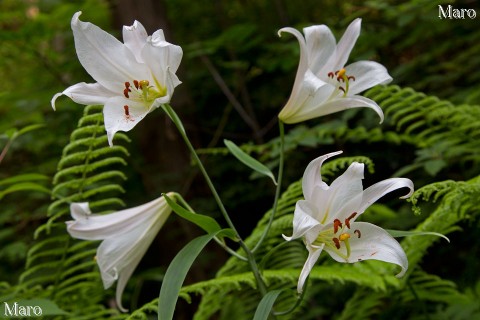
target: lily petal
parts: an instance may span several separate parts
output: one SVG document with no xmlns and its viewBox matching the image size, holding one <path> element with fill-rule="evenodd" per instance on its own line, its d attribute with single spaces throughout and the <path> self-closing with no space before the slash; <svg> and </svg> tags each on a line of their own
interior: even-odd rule
<svg viewBox="0 0 480 320">
<path fill-rule="evenodd" d="M 408 261 L 405 252 L 397 241 L 387 232 L 383 229 L 370 223 L 362 222 L 353 222 L 350 229 L 360 231 L 361 237 L 353 236 L 349 239 L 351 253 L 347 260 L 338 255 L 335 251 L 329 248 L 325 248 L 332 258 L 339 262 L 355 263 L 359 261 L 373 259 L 395 264 L 399 265 L 402 269 L 397 277 L 403 276 L 408 268 Z"/>
<path fill-rule="evenodd" d="M 107 133 L 109 145 L 112 146 L 112 141 L 116 132 L 121 131 L 127 132 L 137 125 L 151 110 L 151 108 L 140 102 L 134 102 L 125 98 L 116 96 L 110 99 L 106 102 L 103 110 L 105 127 Z M 126 110 L 124 106 L 128 106 L 128 116 Z"/>
<path fill-rule="evenodd" d="M 122 307 L 121 297 L 126 284 L 134 270 L 172 211 L 163 196 L 146 204 L 132 208 L 105 215 L 91 214 L 88 203 L 72 203 L 70 212 L 76 221 L 67 221 L 67 231 L 75 238 L 94 240 L 103 240 L 97 250 L 96 260 L 99 266 L 104 287 L 108 288 L 118 279 L 116 298 L 118 306 L 122 311 L 127 311 Z"/>
<path fill-rule="evenodd" d="M 145 221 L 134 228 L 127 232 L 119 232 L 117 236 L 105 239 L 99 247 L 97 251 L 97 260 L 102 276 L 105 288 L 109 288 L 118 277 L 118 281 L 116 291 L 116 299 L 119 309 L 124 312 L 128 311 L 122 305 L 121 298 L 127 282 L 135 269 L 169 216 L 170 212 L 166 214 L 155 214 L 150 217 L 149 221 Z"/>
<path fill-rule="evenodd" d="M 181 83 L 175 74 L 173 73 L 173 80 L 172 77 L 172 73 L 178 69 L 183 53 L 182 49 L 178 46 L 170 44 L 165 41 L 155 44 L 154 45 L 153 38 L 148 40 L 141 53 L 143 59 L 149 66 L 152 72 L 152 80 L 156 82 L 157 87 L 165 86 L 168 80 L 173 82 L 173 88 L 174 88 Z M 170 97 L 173 93 L 173 89 L 166 92 Z M 171 99 L 168 99 L 166 103 Z"/>
<path fill-rule="evenodd" d="M 54 95 L 51 101 L 52 108 L 55 110 L 55 103 L 56 99 L 62 95 L 66 95 L 75 102 L 80 104 L 87 105 L 102 105 L 110 98 L 116 94 L 97 83 L 89 84 L 83 82 L 71 86 L 66 89 L 62 92 Z"/>
<path fill-rule="evenodd" d="M 344 34 L 338 43 L 336 49 L 335 54 L 331 58 L 325 65 L 326 69 L 325 71 L 329 70 L 332 71 L 339 70 L 344 67 L 355 44 L 360 34 L 361 26 L 361 20 L 362 19 L 358 18 L 353 21 L 350 24 L 347 28 Z"/>
<path fill-rule="evenodd" d="M 321 224 L 314 218 L 316 210 L 314 206 L 307 201 L 301 200 L 296 203 L 296 207 L 294 212 L 293 227 L 293 233 L 291 237 L 289 237 L 282 235 L 284 239 L 288 241 L 299 238 L 305 236 L 307 243 L 313 242 L 318 235 L 318 233 L 321 228 Z"/>
<path fill-rule="evenodd" d="M 322 246 L 315 246 L 311 245 L 307 246 L 308 253 L 309 251 L 308 257 L 304 265 L 300 274 L 299 279 L 297 286 L 297 289 L 298 293 L 302 293 L 304 285 L 305 282 L 312 269 L 315 265 L 322 251 L 325 246 L 325 244 L 320 245 Z"/>
<path fill-rule="evenodd" d="M 349 109 L 363 107 L 367 107 L 372 109 L 379 115 L 380 119 L 380 123 L 382 123 L 384 119 L 384 115 L 382 110 L 373 100 L 360 96 L 356 95 L 354 96 L 349 96 L 335 99 L 327 102 L 320 108 L 316 109 L 314 114 L 310 115 L 312 118 L 337 112 Z"/>
<path fill-rule="evenodd" d="M 302 180 L 302 188 L 305 200 L 309 201 L 313 201 L 312 197 L 316 186 L 324 189 L 328 189 L 328 185 L 322 181 L 321 172 L 321 167 L 324 161 L 331 157 L 335 156 L 342 153 L 344 151 L 336 151 L 338 152 L 333 152 L 319 157 L 310 162 L 307 167 L 304 173 Z"/>
<path fill-rule="evenodd" d="M 171 71 L 175 73 L 177 71 L 180 64 L 180 61 L 183 55 L 183 52 L 180 46 L 174 45 L 166 41 L 163 30 L 160 29 L 154 32 L 147 40 L 153 47 L 158 48 L 166 48 L 167 52 L 162 58 L 163 63 L 170 68 Z"/>
<path fill-rule="evenodd" d="M 81 203 L 73 203 L 70 205 L 70 209 L 72 217 L 76 220 L 82 221 L 83 222 L 87 220 L 91 215 L 92 214 L 90 209 L 89 206 L 88 202 L 85 202 Z"/>
<path fill-rule="evenodd" d="M 303 29 L 304 31 L 308 55 L 308 65 L 310 70 L 316 75 L 320 77 L 326 77 L 328 74 L 320 75 L 318 74 L 323 67 L 325 63 L 335 51 L 336 45 L 336 41 L 334 35 L 328 27 L 324 25 L 317 26 L 313 26 L 309 27 Z"/>
<path fill-rule="evenodd" d="M 123 26 L 123 40 L 125 45 L 134 55 L 137 61 L 141 63 L 144 61 L 141 57 L 141 53 L 142 49 L 146 43 L 148 35 L 144 27 L 140 22 L 135 20 L 132 26 Z"/>
<path fill-rule="evenodd" d="M 371 186 L 364 190 L 363 195 L 362 203 L 358 206 L 358 213 L 363 213 L 368 207 L 386 194 L 398 189 L 406 187 L 410 189 L 408 194 L 401 197 L 402 199 L 407 198 L 413 194 L 414 188 L 413 182 L 409 179 L 405 178 L 391 178 L 379 182 Z"/>
<path fill-rule="evenodd" d="M 332 222 L 336 219 L 342 221 L 356 211 L 362 200 L 363 189 L 362 180 L 364 177 L 364 163 L 353 162 L 345 172 L 332 182 L 329 188 L 323 193 L 328 194 L 327 202 L 316 203 L 315 198 L 313 201 L 319 206 L 325 206 L 330 215 L 326 220 L 325 223 Z"/>
<path fill-rule="evenodd" d="M 159 210 L 163 210 L 168 208 L 164 199 L 160 197 L 143 205 L 115 212 L 111 214 L 101 215 L 91 213 L 88 203 L 71 203 L 70 208 L 71 214 L 75 221 L 67 221 L 67 230 L 71 236 L 78 239 L 91 240 L 98 240 L 105 239 L 118 234 L 119 230 L 128 231 L 142 225 L 143 221 L 150 216 L 154 216 Z"/>
<path fill-rule="evenodd" d="M 392 81 L 392 77 L 388 73 L 387 69 L 382 65 L 376 62 L 372 61 L 360 61 L 351 64 L 345 67 L 346 71 L 346 74 L 350 74 L 359 75 L 352 81 L 350 81 L 350 85 L 348 93 L 350 95 L 354 95 L 380 84 L 386 84 Z"/>
<path fill-rule="evenodd" d="M 106 88 L 112 91 L 117 92 L 121 95 L 123 91 L 125 81 L 131 81 L 134 79 L 142 79 L 142 75 L 150 73 L 145 64 L 138 63 L 133 54 L 128 47 L 111 35 L 98 27 L 88 22 L 79 21 L 80 11 L 73 16 L 71 24 L 74 35 L 75 45 L 78 57 L 80 62 L 87 72 L 99 83 Z"/>
<path fill-rule="evenodd" d="M 335 87 L 328 83 L 323 81 L 309 70 L 307 70 L 304 75 L 302 82 L 297 86 L 294 85 L 291 95 L 285 106 L 280 112 L 279 117 L 284 123 L 292 124 L 311 119 L 311 114 L 315 114 L 316 110 L 330 97 L 335 89 Z"/>
<path fill-rule="evenodd" d="M 293 28 L 289 27 L 285 27 L 278 31 L 278 35 L 281 36 L 281 33 L 286 32 L 291 34 L 295 36 L 299 42 L 300 48 L 300 57 L 299 64 L 296 75 L 292 92 L 296 92 L 300 90 L 305 73 L 308 68 L 308 51 L 305 39 L 301 33 L 297 30 Z"/>
</svg>

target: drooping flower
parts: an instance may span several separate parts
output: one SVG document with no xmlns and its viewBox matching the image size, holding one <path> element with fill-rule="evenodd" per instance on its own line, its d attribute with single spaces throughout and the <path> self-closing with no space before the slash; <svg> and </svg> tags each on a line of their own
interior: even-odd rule
<svg viewBox="0 0 480 320">
<path fill-rule="evenodd" d="M 120 310 L 127 311 L 122 307 L 121 298 L 127 282 L 143 256 L 171 213 L 170 209 L 163 196 L 148 203 L 135 207 L 104 215 L 92 214 L 88 203 L 72 203 L 70 208 L 73 221 L 67 221 L 67 230 L 72 237 L 85 240 L 103 240 L 97 250 L 96 260 L 100 270 L 104 288 L 108 289 L 114 282 L 118 280 L 116 291 L 116 301 Z"/>
<path fill-rule="evenodd" d="M 279 114 L 279 119 L 286 123 L 296 123 L 347 109 L 359 107 L 369 107 L 378 113 L 382 123 L 384 116 L 382 110 L 375 102 L 367 98 L 357 95 L 359 93 L 378 84 L 386 84 L 392 80 L 385 67 L 378 63 L 371 61 L 361 61 L 345 66 L 351 51 L 360 33 L 361 19 L 356 19 L 349 26 L 337 45 L 330 29 L 324 25 L 311 26 L 304 29 L 305 37 L 296 29 L 288 27 L 279 30 L 279 36 L 283 32 L 291 33 L 298 39 L 300 46 L 300 60 L 291 95 L 287 103 Z"/>
<path fill-rule="evenodd" d="M 158 30 L 149 37 L 141 22 L 135 21 L 132 26 L 123 26 L 123 43 L 93 24 L 79 20 L 80 12 L 76 12 L 72 19 L 71 24 L 74 36 L 77 55 L 81 64 L 97 83 L 78 83 L 55 95 L 51 102 L 54 109 L 56 99 L 62 94 L 67 96 L 77 103 L 87 105 L 104 105 L 104 120 L 110 146 L 114 135 L 118 131 L 129 131 L 150 112 L 161 105 L 169 102 L 173 94 L 175 87 L 181 83 L 176 75 L 183 53 L 181 48 L 166 41 L 162 29 Z"/>
<path fill-rule="evenodd" d="M 408 260 L 400 244 L 382 228 L 366 222 L 359 222 L 355 221 L 370 205 L 389 192 L 406 187 L 410 189 L 410 193 L 400 198 L 408 198 L 413 192 L 413 184 L 411 180 L 404 178 L 394 178 L 383 180 L 363 190 L 362 182 L 364 169 L 364 164 L 353 162 L 346 171 L 328 186 L 322 179 L 320 172 L 322 164 L 326 159 L 341 153 L 341 151 L 322 156 L 312 161 L 307 167 L 303 176 L 302 185 L 305 200 L 298 201 L 294 213 L 292 237 L 282 236 L 288 241 L 302 237 L 309 254 L 306 262 L 301 272 L 297 288 L 298 292 L 302 292 L 304 282 L 324 249 L 334 260 L 345 263 L 352 263 L 370 259 L 379 260 L 399 265 L 402 269 L 398 276 L 402 276 L 408 268 Z"/>
</svg>

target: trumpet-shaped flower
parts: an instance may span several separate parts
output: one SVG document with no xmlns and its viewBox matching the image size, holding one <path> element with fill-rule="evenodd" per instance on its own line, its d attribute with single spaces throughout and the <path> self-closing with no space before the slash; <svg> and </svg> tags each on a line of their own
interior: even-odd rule
<svg viewBox="0 0 480 320">
<path fill-rule="evenodd" d="M 345 66 L 351 51 L 360 33 L 361 19 L 356 19 L 349 26 L 338 44 L 329 28 L 324 25 L 312 26 L 304 29 L 305 37 L 296 29 L 288 27 L 279 30 L 279 36 L 283 32 L 291 33 L 298 39 L 300 46 L 300 60 L 291 96 L 279 115 L 279 119 L 286 123 L 296 123 L 347 109 L 359 107 L 370 107 L 379 114 L 382 123 L 384 116 L 382 110 L 375 102 L 357 94 L 378 84 L 385 84 L 392 80 L 385 67 L 378 63 L 370 61 L 361 61 Z"/>
<path fill-rule="evenodd" d="M 162 29 L 158 30 L 149 37 L 141 22 L 135 21 L 132 26 L 123 26 L 123 43 L 93 24 L 79 20 L 80 12 L 76 12 L 72 18 L 71 25 L 73 31 L 77 55 L 81 64 L 97 83 L 78 83 L 55 95 L 51 102 L 54 109 L 56 99 L 62 94 L 67 96 L 77 103 L 87 105 L 104 105 L 104 120 L 110 146 L 114 135 L 118 131 L 129 131 L 150 112 L 161 105 L 169 102 L 176 86 L 181 83 L 175 73 L 179 66 L 183 53 L 181 48 L 166 41 Z"/>
<path fill-rule="evenodd" d="M 362 184 L 364 164 L 355 162 L 329 186 L 322 180 L 320 172 L 322 164 L 328 158 L 341 153 L 340 151 L 322 156 L 312 161 L 307 167 L 303 177 L 302 184 L 304 199 L 297 202 L 294 213 L 293 226 L 293 232 L 292 237 L 282 236 L 288 241 L 302 237 L 309 254 L 306 262 L 301 272 L 297 288 L 298 292 L 302 292 L 305 281 L 323 249 L 336 261 L 346 263 L 351 263 L 370 259 L 379 260 L 399 265 L 402 269 L 398 276 L 402 276 L 408 268 L 407 258 L 399 243 L 383 229 L 373 224 L 355 221 L 368 207 L 381 197 L 394 190 L 406 187 L 410 189 L 409 193 L 401 198 L 409 197 L 413 192 L 413 183 L 407 178 L 392 178 L 381 181 L 364 190 Z"/>
<path fill-rule="evenodd" d="M 117 279 L 116 300 L 119 309 L 126 311 L 122 306 L 121 299 L 124 289 L 129 278 L 172 211 L 164 199 L 164 196 L 145 204 L 110 214 L 100 215 L 91 213 L 88 203 L 71 203 L 70 210 L 74 221 L 67 221 L 67 230 L 72 237 L 87 240 L 103 240 L 97 250 L 96 259 L 98 264 L 105 289 L 110 288 Z"/>
</svg>

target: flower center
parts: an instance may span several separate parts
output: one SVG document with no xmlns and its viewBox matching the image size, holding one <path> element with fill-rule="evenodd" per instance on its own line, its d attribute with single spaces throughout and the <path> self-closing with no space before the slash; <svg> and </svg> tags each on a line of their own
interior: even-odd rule
<svg viewBox="0 0 480 320">
<path fill-rule="evenodd" d="M 150 82 L 147 80 L 133 80 L 133 87 L 129 81 L 124 82 L 125 87 L 123 91 L 124 96 L 128 99 L 136 101 L 141 101 L 146 105 L 150 105 L 154 100 L 158 98 L 166 95 L 166 88 L 160 85 L 156 82 L 157 86 L 155 87 L 150 85 Z M 129 105 L 123 105 L 124 109 L 125 121 L 136 121 L 130 113 Z"/>
<path fill-rule="evenodd" d="M 316 245 L 324 244 L 334 251 L 340 256 L 346 260 L 349 258 L 351 251 L 349 241 L 349 239 L 353 236 L 361 237 L 361 233 L 360 230 L 356 229 L 352 233 L 350 229 L 350 222 L 357 214 L 357 212 L 353 212 L 349 217 L 345 219 L 343 224 L 338 218 L 333 221 L 333 228 L 327 229 L 320 232 L 317 239 L 312 243 Z M 341 248 L 345 247 L 345 249 Z"/>
<path fill-rule="evenodd" d="M 346 70 L 347 69 L 343 68 L 334 72 L 329 72 L 328 75 L 329 78 L 334 79 L 339 83 L 338 86 L 338 90 L 342 91 L 343 93 L 343 97 L 346 97 L 349 89 L 349 84 L 350 80 L 355 82 L 355 77 L 353 76 L 349 76 L 346 74 Z"/>
<path fill-rule="evenodd" d="M 124 83 L 125 87 L 123 91 L 124 96 L 129 99 L 140 101 L 147 103 L 151 102 L 158 98 L 166 95 L 166 88 L 161 86 L 155 87 L 150 85 L 150 82 L 147 80 L 133 80 L 133 87 L 128 81 Z"/>
</svg>

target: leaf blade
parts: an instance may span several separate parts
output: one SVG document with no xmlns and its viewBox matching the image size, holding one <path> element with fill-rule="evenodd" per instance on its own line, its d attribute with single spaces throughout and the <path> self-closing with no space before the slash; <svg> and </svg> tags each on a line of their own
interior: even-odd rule
<svg viewBox="0 0 480 320">
<path fill-rule="evenodd" d="M 449 238 L 442 234 L 436 232 L 420 231 L 409 231 L 393 230 L 387 229 L 389 230 L 385 230 L 393 237 L 403 237 L 410 236 L 427 235 L 431 235 L 440 237 L 444 238 L 447 242 L 450 242 Z"/>
<path fill-rule="evenodd" d="M 270 177 L 275 185 L 277 185 L 277 182 L 273 174 L 270 169 L 263 164 L 246 153 L 234 143 L 232 141 L 225 139 L 224 143 L 229 151 L 234 156 L 241 162 L 253 170 L 263 175 Z"/>
<path fill-rule="evenodd" d="M 275 290 L 268 292 L 262 299 L 257 307 L 253 320 L 264 320 L 268 319 L 269 316 L 273 306 L 276 300 L 280 294 L 283 290 Z"/>
<path fill-rule="evenodd" d="M 223 232 L 228 231 L 228 230 L 219 230 L 216 232 L 198 237 L 189 242 L 174 258 L 168 268 L 165 274 L 160 291 L 158 306 L 158 320 L 169 320 L 173 319 L 175 308 L 179 293 L 188 271 L 196 258 L 205 246 L 216 236 Z"/>
<path fill-rule="evenodd" d="M 208 216 L 192 212 L 182 207 L 170 198 L 167 194 L 162 194 L 166 200 L 168 204 L 176 214 L 185 219 L 195 224 L 201 228 L 209 234 L 220 231 L 221 227 L 216 220 Z"/>
</svg>

